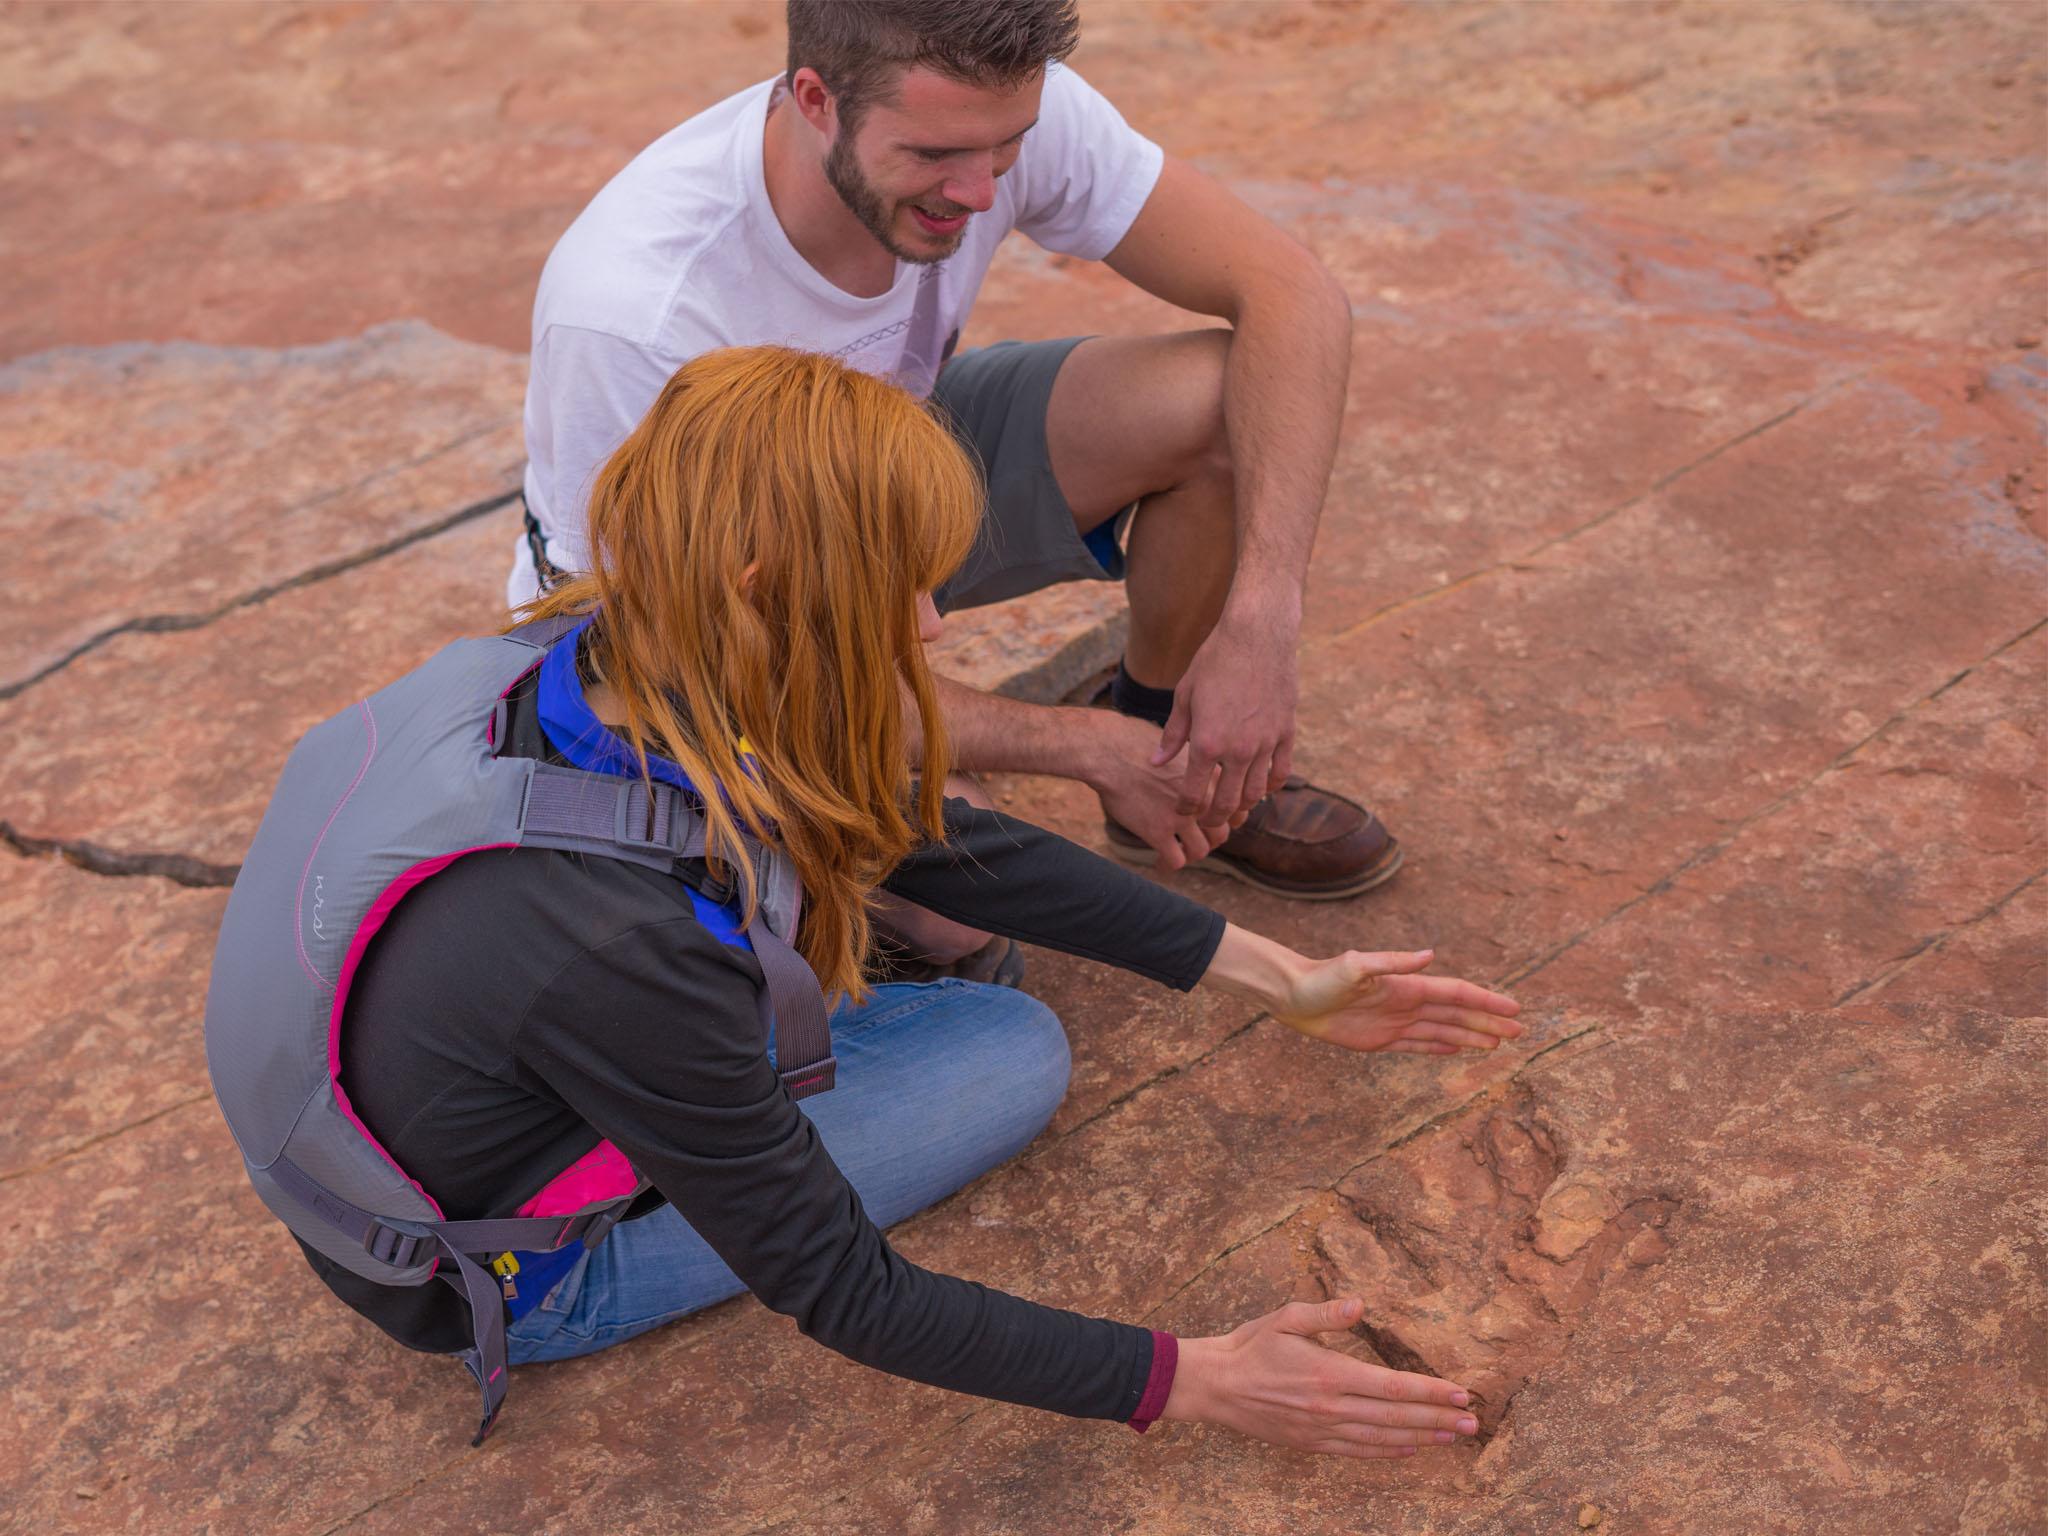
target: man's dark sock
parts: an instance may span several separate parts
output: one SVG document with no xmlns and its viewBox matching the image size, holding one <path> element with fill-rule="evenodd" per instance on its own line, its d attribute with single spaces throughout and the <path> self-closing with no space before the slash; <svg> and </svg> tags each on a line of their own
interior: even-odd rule
<svg viewBox="0 0 2048 1536">
<path fill-rule="evenodd" d="M 1110 685 L 1110 700 L 1113 708 L 1122 714 L 1146 720 L 1162 728 L 1166 725 L 1173 707 L 1174 695 L 1172 690 L 1149 687 L 1134 680 L 1121 660 Z"/>
</svg>

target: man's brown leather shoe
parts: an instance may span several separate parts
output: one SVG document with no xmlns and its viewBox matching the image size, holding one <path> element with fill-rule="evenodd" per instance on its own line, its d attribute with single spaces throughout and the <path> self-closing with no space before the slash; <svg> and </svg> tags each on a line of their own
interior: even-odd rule
<svg viewBox="0 0 2048 1536">
<path fill-rule="evenodd" d="M 1404 853 L 1373 812 L 1347 798 L 1291 776 L 1281 789 L 1255 805 L 1245 823 L 1207 857 L 1188 866 L 1195 870 L 1226 874 L 1262 890 L 1293 899 L 1328 900 L 1351 896 L 1383 884 L 1400 869 Z M 1152 848 L 1114 820 L 1105 821 L 1110 850 L 1127 862 L 1150 865 L 1158 858 Z"/>
</svg>

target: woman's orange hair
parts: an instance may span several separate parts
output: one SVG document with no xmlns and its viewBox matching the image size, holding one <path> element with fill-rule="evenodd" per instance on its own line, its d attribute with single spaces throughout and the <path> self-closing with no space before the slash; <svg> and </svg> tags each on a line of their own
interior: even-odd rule
<svg viewBox="0 0 2048 1536">
<path fill-rule="evenodd" d="M 905 392 L 824 357 L 771 346 L 706 353 L 677 370 L 641 423 L 597 475 L 588 507 L 592 569 L 524 607 L 523 618 L 593 612 L 588 660 L 622 707 L 621 735 L 637 753 L 672 759 L 703 792 L 714 868 L 739 877 L 750 921 L 757 907 L 755 872 L 740 853 L 737 825 L 787 851 L 807 891 L 798 947 L 830 993 L 864 996 L 861 969 L 870 939 L 866 898 L 922 837 L 942 836 L 941 796 L 929 792 L 913 810 L 904 706 L 906 688 L 922 720 L 924 782 L 942 783 L 950 757 L 919 635 L 916 600 L 957 568 L 973 542 L 982 494 L 977 471 L 947 429 Z"/>
</svg>

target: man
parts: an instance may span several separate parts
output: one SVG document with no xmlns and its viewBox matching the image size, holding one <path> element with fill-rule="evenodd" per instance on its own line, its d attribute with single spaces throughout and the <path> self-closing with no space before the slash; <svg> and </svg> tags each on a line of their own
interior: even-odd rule
<svg viewBox="0 0 2048 1536">
<path fill-rule="evenodd" d="M 1316 258 L 1221 187 L 1131 130 L 1107 101 L 1061 63 L 1079 40 L 1074 0 L 790 0 L 788 72 L 718 104 L 655 142 L 600 192 L 555 248 L 538 287 L 526 411 L 528 537 L 519 547 L 508 593 L 520 602 L 556 570 L 581 568 L 590 480 L 683 361 L 716 347 L 773 341 L 823 352 L 938 401 L 985 467 L 989 492 L 981 545 L 938 597 L 941 607 L 973 607 L 1070 579 L 1124 579 L 1131 609 L 1128 645 L 1101 710 L 1043 708 L 947 683 L 941 693 L 961 769 L 1049 773 L 1085 781 L 1100 795 L 1111 849 L 1131 861 L 1215 870 L 1284 896 L 1319 900 L 1356 894 L 1392 877 L 1402 852 L 1375 817 L 1355 802 L 1292 777 L 1302 587 L 1344 405 L 1351 329 L 1348 299 Z M 1009 343 L 952 355 L 996 245 L 1014 228 L 1055 253 L 1100 261 L 1156 297 L 1230 324 L 1173 335 Z M 896 925 L 919 950 L 943 960 L 971 953 L 987 937 L 936 918 L 902 917 Z"/>
</svg>

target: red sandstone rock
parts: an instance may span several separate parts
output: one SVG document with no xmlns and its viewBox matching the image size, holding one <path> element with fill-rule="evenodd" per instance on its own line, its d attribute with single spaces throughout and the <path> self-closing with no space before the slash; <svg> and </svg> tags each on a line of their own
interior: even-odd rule
<svg viewBox="0 0 2048 1536">
<path fill-rule="evenodd" d="M 1505 186 L 1581 199 L 1730 247 L 1805 312 L 1862 328 L 1998 346 L 2041 326 L 2036 260 L 2043 216 L 2028 167 L 2042 152 L 2043 77 L 2025 8 L 1989 4 L 1871 10 L 1843 4 L 1745 12 L 1737 26 L 1717 7 L 1521 6 L 1476 21 L 1415 6 L 1091 4 L 1079 67 L 1167 146 L 1242 181 L 1297 186 L 1303 204 L 1385 176 Z M 346 7 L 54 7 L 31 13 L 8 60 L 10 150 L 0 182 L 30 239 L 16 253 L 8 355 L 68 342 L 183 338 L 276 345 L 347 336 L 392 315 L 421 314 L 452 334 L 524 348 L 532 284 L 553 237 L 603 180 L 674 121 L 781 67 L 779 26 L 753 5 L 702 4 L 679 10 L 506 8 L 444 14 Z"/>
<path fill-rule="evenodd" d="M 1120 656 L 1126 609 L 1121 583 L 1073 582 L 1009 601 L 947 614 L 941 639 L 929 649 L 928 660 L 935 671 L 965 684 L 1039 702 L 1054 702 L 1079 680 L 1112 666 Z"/>
<path fill-rule="evenodd" d="M 2023 1017 L 2048 1010 L 2038 923 L 2031 952 L 2019 938 L 2026 902 L 2048 860 L 2040 769 L 2048 716 L 2038 690 L 2027 685 L 2048 658 L 2048 638 L 2036 633 L 1893 720 L 1784 807 L 1771 810 L 1644 903 L 1558 959 L 1536 982 L 1546 993 L 1622 995 L 1641 1008 L 1678 1015 L 1781 1001 L 1817 1006 L 1869 996 L 2002 1006 Z M 1971 956 L 1971 982 L 1954 990 L 1900 976 L 1909 991 L 1892 991 L 1893 978 L 1941 945 Z M 2016 904 L 2003 930 L 1977 930 Z"/>
<path fill-rule="evenodd" d="M 2020 1016 L 2048 1015 L 2048 946 L 2041 941 L 2048 932 L 2048 885 L 2037 876 L 2000 904 L 1939 939 L 1876 981 L 1862 997 L 1889 1002 L 1939 1003 L 1965 999 Z"/>
<path fill-rule="evenodd" d="M 2019 1332 L 2045 1301 L 2023 1255 L 2032 1242 L 2020 1192 L 2043 1171 L 2026 1078 L 2043 1031 L 1964 1011 L 1705 1018 L 1695 1038 L 1580 1043 L 1366 1166 L 1331 1197 L 1221 1261 L 1160 1311 L 1161 1324 L 1199 1332 L 1227 1326 L 1253 1299 L 1359 1291 L 1368 1303 L 1358 1347 L 1490 1382 L 1486 1444 L 1356 1467 L 1270 1450 L 1219 1432 L 1163 1425 L 1147 1441 L 1083 1434 L 996 1407 L 833 1504 L 790 1514 L 777 1532 L 1105 1529 L 1140 1508 L 1148 1530 L 1494 1532 L 1569 1528 L 1587 1503 L 1618 1529 L 1804 1530 L 1819 1526 L 1988 1533 L 2023 1527 L 2041 1496 L 2035 1467 L 2048 1443 L 2034 1379 L 2046 1368 L 2039 1329 Z M 1572 1261 L 1538 1255 L 1528 1224 L 1560 1188 L 1603 1187 L 1617 1213 Z"/>
<path fill-rule="evenodd" d="M 451 340 L 417 324 L 398 324 L 349 341 L 277 352 L 184 345 L 123 347 L 51 354 L 0 366 L 0 486 L 14 614 L 0 652 L 0 690 L 17 686 L 118 625 L 185 624 L 324 568 L 338 568 L 514 488 L 524 455 L 517 422 L 525 375 L 521 358 Z M 480 562 L 473 577 L 480 592 L 500 592 L 511 554 L 508 534 L 502 552 Z"/>
<path fill-rule="evenodd" d="M 0 892 L 0 976 L 6 977 L 6 1008 L 0 1012 L 0 1179 L 11 1178 L 207 1094 L 199 1025 L 206 975 L 225 898 L 223 891 L 186 889 L 157 878 L 122 879 L 92 874 L 54 859 L 22 860 L 8 852 Z"/>
<path fill-rule="evenodd" d="M 1528 1044 L 1458 1063 L 1336 1060 L 1210 996 L 1184 1000 L 1072 960 L 1033 957 L 1076 1045 L 1075 1088 L 1047 1140 L 898 1234 L 912 1257 L 1071 1304 L 1201 1331 L 1337 1286 L 1368 1293 L 1371 1348 L 1479 1377 L 1489 1444 L 1393 1466 L 1311 1462 L 1206 1431 L 1074 1425 L 893 1382 L 823 1354 L 749 1302 L 726 1306 L 593 1360 L 523 1372 L 503 1431 L 481 1454 L 461 1445 L 470 1388 L 451 1364 L 411 1358 L 327 1299 L 247 1191 L 198 1077 L 196 1019 L 217 895 L 18 860 L 1 896 L 5 1168 L 16 1241 L 4 1476 L 39 1529 L 396 1530 L 428 1521 L 505 1529 L 1276 1532 L 1606 1530 L 2022 1530 L 2048 1506 L 2037 1246 L 2016 1202 L 2040 1180 L 2039 1029 L 1993 1018 L 2044 1011 L 2037 686 L 2044 502 L 2041 240 L 2044 81 L 2025 7 L 1090 5 L 1081 67 L 1142 128 L 1211 169 L 1325 255 L 1355 301 L 1353 396 L 1308 602 L 1303 766 L 1372 800 L 1411 850 L 1402 878 L 1362 902 L 1304 909 L 1197 876 L 1185 888 L 1305 949 L 1437 943 L 1445 970 L 1528 977 Z M 755 6 L 427 9 L 328 5 L 15 8 L 0 53 L 0 191 L 10 210 L 5 530 L 30 617 L 0 654 L 1 689 L 124 620 L 211 609 L 419 530 L 512 484 L 530 288 L 554 235 L 612 169 L 687 112 L 779 67 L 779 29 Z M 296 732 L 452 636 L 490 623 L 510 529 L 498 515 L 179 634 L 125 634 L 0 705 L 0 818 L 18 834 L 232 863 Z M 1012 243 L 992 274 L 968 341 L 1200 324 L 1090 267 Z M 953 664 L 1009 676 L 1115 605 L 1079 587 L 1024 611 L 955 620 Z M 1093 840 L 1100 812 L 1076 785 L 998 783 L 1020 812 Z"/>
<path fill-rule="evenodd" d="M 338 577 L 233 612 L 203 628 L 168 635 L 122 635 L 0 707 L 0 812 L 20 834 L 135 853 L 175 852 L 213 866 L 238 866 L 291 746 L 304 731 L 410 668 L 455 637 L 488 632 L 504 622 L 501 573 L 517 519 L 501 510 Z"/>
<path fill-rule="evenodd" d="M 1368 901 L 1303 909 L 1201 876 L 1180 876 L 1185 888 L 1259 926 L 1285 925 L 1307 947 L 1438 945 L 1447 969 L 1507 976 L 1651 888 L 1780 798 L 1799 791 L 1882 721 L 2002 646 L 2039 617 L 2041 545 L 1954 471 L 1960 461 L 1984 478 L 2011 448 L 2005 436 L 1893 438 L 1920 419 L 1918 397 L 1888 380 L 1845 389 L 1521 569 L 1507 569 L 1406 610 L 1414 640 L 1394 642 L 1386 620 L 1365 620 L 1348 636 L 1311 640 L 1304 657 L 1301 765 L 1315 777 L 1368 798 L 1410 850 L 1410 868 Z M 2026 796 L 2010 758 L 1991 775 L 2014 814 Z M 1979 907 L 2008 892 L 2027 869 L 1981 884 Z M 1867 410 L 1885 425 L 1858 426 Z"/>
</svg>

